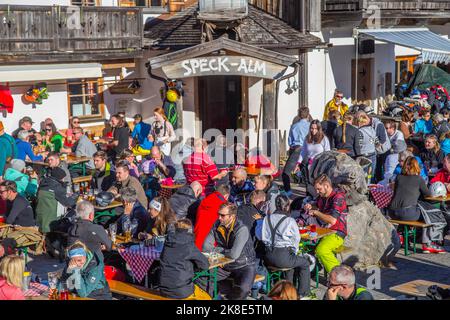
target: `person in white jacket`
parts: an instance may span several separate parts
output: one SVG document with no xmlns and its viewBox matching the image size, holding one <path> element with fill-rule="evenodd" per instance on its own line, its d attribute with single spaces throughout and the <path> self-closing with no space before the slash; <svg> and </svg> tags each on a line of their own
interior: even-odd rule
<svg viewBox="0 0 450 320">
<path fill-rule="evenodd" d="M 296 172 L 300 170 L 300 164 L 303 163 L 308 166 L 311 165 L 315 157 L 325 151 L 330 151 L 330 143 L 328 139 L 324 133 L 322 129 L 321 122 L 318 120 L 311 121 L 308 135 L 306 137 L 300 153 L 295 171 Z"/>
<path fill-rule="evenodd" d="M 385 124 L 386 131 L 390 141 L 391 147 L 389 151 L 388 149 L 387 155 L 385 160 L 384 171 L 384 177 L 383 181 L 388 183 L 394 173 L 394 171 L 398 164 L 399 154 L 407 149 L 406 141 L 405 141 L 403 133 L 397 129 L 396 123 L 392 120 L 388 120 Z"/>
<path fill-rule="evenodd" d="M 153 122 L 149 137 L 148 137 L 150 141 L 154 142 L 154 145 L 159 146 L 161 151 L 167 156 L 170 156 L 171 148 L 171 143 L 176 140 L 176 135 L 174 129 L 172 125 L 168 120 L 164 112 L 163 108 L 156 108 L 154 111 L 154 117 L 155 121 Z"/>
<path fill-rule="evenodd" d="M 298 293 L 302 298 L 310 294 L 310 263 L 314 268 L 314 259 L 300 255 L 297 255 L 300 241 L 300 234 L 298 226 L 295 220 L 289 216 L 289 211 L 290 201 L 288 197 L 280 194 L 276 199 L 276 212 L 266 215 L 263 221 L 261 229 L 257 227 L 256 232 L 256 236 L 264 243 L 266 250 L 264 260 L 266 266 L 278 268 L 292 268 L 286 272 L 287 280 L 293 282 L 294 276 L 299 279 Z"/>
</svg>

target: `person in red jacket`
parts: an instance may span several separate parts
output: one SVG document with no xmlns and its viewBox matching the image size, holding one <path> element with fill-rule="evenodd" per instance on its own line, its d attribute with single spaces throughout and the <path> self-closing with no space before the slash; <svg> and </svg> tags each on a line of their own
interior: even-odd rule
<svg viewBox="0 0 450 320">
<path fill-rule="evenodd" d="M 218 186 L 214 192 L 202 200 L 197 210 L 197 215 L 196 215 L 194 231 L 195 239 L 195 244 L 200 251 L 202 250 L 203 244 L 206 238 L 214 224 L 218 218 L 218 212 L 219 208 L 223 203 L 227 203 L 230 195 L 230 187 L 224 184 Z"/>
<path fill-rule="evenodd" d="M 430 183 L 440 182 L 444 183 L 446 187 L 448 192 L 450 192 L 450 154 L 447 154 L 444 159 L 443 164 L 443 168 L 438 171 L 435 176 L 431 179 Z"/>
<path fill-rule="evenodd" d="M 11 255 L 4 257 L 0 263 L 0 300 L 25 300 L 22 290 L 22 281 L 25 265 L 24 260 L 18 256 Z"/>
</svg>

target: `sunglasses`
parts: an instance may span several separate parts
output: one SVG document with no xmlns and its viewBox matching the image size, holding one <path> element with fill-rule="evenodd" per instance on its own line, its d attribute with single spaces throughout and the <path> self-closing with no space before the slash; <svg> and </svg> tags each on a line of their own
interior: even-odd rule
<svg viewBox="0 0 450 320">
<path fill-rule="evenodd" d="M 342 99 L 344 97 L 339 95 L 335 97 L 338 98 Z"/>
<path fill-rule="evenodd" d="M 53 130 L 51 129 L 45 129 L 45 131 L 51 132 Z"/>
<path fill-rule="evenodd" d="M 81 122 L 77 121 L 73 121 L 74 124 L 79 124 Z"/>
</svg>

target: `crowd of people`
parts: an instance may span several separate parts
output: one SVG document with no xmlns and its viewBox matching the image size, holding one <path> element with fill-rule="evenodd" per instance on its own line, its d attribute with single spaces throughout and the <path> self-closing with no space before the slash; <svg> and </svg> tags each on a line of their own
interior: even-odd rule
<svg viewBox="0 0 450 320">
<path fill-rule="evenodd" d="M 209 268 L 209 260 L 203 253 L 220 253 L 234 261 L 219 268 L 217 277 L 220 296 L 226 299 L 244 299 L 258 288 L 254 282 L 256 274 L 266 275 L 269 269 L 287 269 L 283 280 L 274 285 L 271 291 L 264 294 L 264 299 L 306 300 L 310 295 L 311 275 L 317 263 L 324 268 L 329 278 L 325 300 L 367 300 L 373 298 L 368 291 L 356 284 L 354 271 L 336 258 L 336 250 L 342 246 L 348 233 L 346 196 L 324 173 L 313 181 L 308 181 L 308 171 L 316 157 L 325 151 L 336 150 L 356 159 L 362 156 L 371 162 L 366 169 L 369 182 L 391 186 L 394 194 L 388 213 L 399 220 L 422 220 L 419 199 L 430 194 L 435 183 L 442 182 L 446 191 L 450 189 L 450 155 L 446 155 L 440 146 L 445 144 L 447 114 L 442 113 L 438 123 L 430 120 L 430 112 L 424 110 L 417 119 L 406 111 L 399 126 L 392 120 L 383 123 L 367 110 L 353 110 L 342 102 L 342 93 L 336 91 L 335 97 L 327 104 L 323 121 L 311 119 L 308 108 L 302 106 L 289 132 L 289 157 L 284 167 L 281 188 L 274 178 L 276 172 L 249 176 L 243 162 L 235 165 L 235 148 L 228 147 L 223 135 L 210 144 L 203 139 L 188 139 L 177 155 L 182 161 L 174 161 L 171 144 L 178 139 L 162 108 L 155 108 L 152 123 L 146 123 L 140 114 L 135 115 L 132 131 L 123 114 L 113 114 L 100 143 L 84 131 L 77 116 L 71 119 L 68 130 L 58 130 L 50 117 L 45 120 L 40 131 L 33 129 L 33 120 L 28 117 L 21 118 L 17 129 L 10 135 L 0 121 L 0 184 L 1 206 L 6 224 L 34 229 L 46 238 L 48 252 L 56 252 L 55 233 L 63 229 L 68 241 L 60 241 L 60 258 L 67 261 L 60 281 L 75 277 L 82 285 L 75 289 L 76 295 L 97 299 L 112 299 L 104 269 L 112 266 L 117 269 L 123 281 L 131 281 L 131 276 L 110 238 L 110 225 L 117 225 L 117 233 L 123 233 L 128 225 L 134 225 L 131 236 L 147 244 L 160 237 L 165 237 L 164 247 L 159 260 L 153 262 L 149 272 L 149 285 L 166 297 L 180 299 L 210 299 L 213 294 L 211 283 L 201 277 L 193 282 L 195 273 Z M 0 299 L 21 299 L 21 275 L 26 267 L 22 260 L 18 260 L 14 240 L 5 236 L 0 247 Z M 334 231 L 318 241 L 314 255 L 301 251 L 299 224 L 314 224 Z M 314 200 L 302 202 L 300 218 L 291 216 L 294 197 L 290 181 L 295 174 L 307 185 L 308 194 Z M 81 193 L 94 194 L 97 202 L 117 200 L 123 205 L 116 208 L 116 215 L 100 222 L 96 218 L 96 206 Z M 433 254 L 445 251 L 432 235 L 423 233 L 423 250 Z M 68 164 L 63 154 L 89 158 L 84 167 Z M 83 172 L 92 177 L 83 190 L 72 179 L 83 176 Z M 179 188 L 169 196 L 161 192 L 164 186 L 178 184 Z M 396 246 L 389 256 L 394 256 L 400 246 Z M 386 266 L 394 267 L 391 260 Z M 40 167 L 32 164 L 43 163 Z"/>
</svg>

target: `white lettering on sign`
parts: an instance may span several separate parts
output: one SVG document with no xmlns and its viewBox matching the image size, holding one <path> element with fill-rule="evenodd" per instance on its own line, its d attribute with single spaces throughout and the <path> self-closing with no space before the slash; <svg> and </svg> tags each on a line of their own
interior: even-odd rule
<svg viewBox="0 0 450 320">
<path fill-rule="evenodd" d="M 266 76 L 267 71 L 266 68 L 266 62 L 259 60 L 241 57 L 239 60 L 235 59 L 231 62 L 229 57 L 211 57 L 207 58 L 202 58 L 185 60 L 180 63 L 183 70 L 183 76 L 186 77 L 198 75 L 205 73 L 218 73 L 222 74 L 227 73 L 238 73 L 259 76 Z"/>
</svg>

